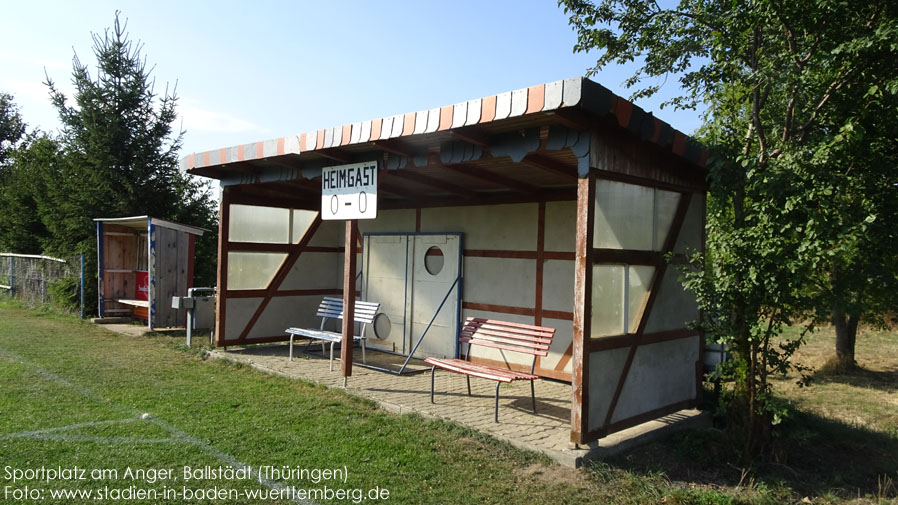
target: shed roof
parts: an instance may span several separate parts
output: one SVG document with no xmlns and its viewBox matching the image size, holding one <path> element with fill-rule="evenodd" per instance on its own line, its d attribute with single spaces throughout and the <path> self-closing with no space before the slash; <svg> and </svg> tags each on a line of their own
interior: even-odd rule
<svg viewBox="0 0 898 505">
<path fill-rule="evenodd" d="M 198 236 L 202 236 L 204 232 L 208 232 L 209 230 L 202 228 L 143 215 L 144 216 L 137 216 L 114 218 L 94 218 L 93 221 L 98 222 L 110 223 L 120 226 L 142 230 L 146 230 L 150 224 L 162 227 L 186 232 Z"/>
<path fill-rule="evenodd" d="M 192 174 L 221 179 L 242 163 L 266 160 L 281 164 L 299 160 L 313 154 L 341 161 L 333 150 L 352 152 L 366 147 L 407 154 L 401 147 L 426 143 L 434 137 L 467 141 L 475 145 L 482 142 L 477 132 L 525 128 L 545 121 L 546 115 L 553 115 L 560 124 L 568 124 L 582 122 L 577 112 L 614 118 L 620 127 L 640 136 L 642 140 L 661 147 L 699 167 L 704 167 L 708 153 L 688 136 L 601 85 L 582 76 L 529 87 L 432 109 L 396 115 L 241 145 L 190 154 L 181 160 L 181 167 Z"/>
<path fill-rule="evenodd" d="M 376 160 L 385 168 L 378 177 L 378 207 L 395 208 L 447 205 L 461 205 L 576 198 L 576 181 L 597 164 L 604 175 L 655 184 L 669 184 L 672 189 L 702 190 L 705 186 L 707 152 L 697 142 L 590 79 L 576 77 L 422 111 L 408 113 L 189 155 L 180 162 L 189 173 L 221 180 L 222 186 L 232 186 L 231 201 L 238 197 L 253 205 L 276 204 L 306 209 L 320 206 L 322 168 L 335 165 Z M 611 158 L 603 159 L 601 152 L 610 153 Z"/>
</svg>

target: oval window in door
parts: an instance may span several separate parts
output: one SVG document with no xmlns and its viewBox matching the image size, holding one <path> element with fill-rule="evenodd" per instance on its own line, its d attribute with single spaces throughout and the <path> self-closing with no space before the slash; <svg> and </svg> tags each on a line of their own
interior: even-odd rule
<svg viewBox="0 0 898 505">
<path fill-rule="evenodd" d="M 435 276 L 440 273 L 444 265 L 444 256 L 442 250 L 437 246 L 432 246 L 426 251 L 424 259 L 424 265 L 427 272 Z"/>
<path fill-rule="evenodd" d="M 373 327 L 375 335 L 378 339 L 383 340 L 389 337 L 391 332 L 392 326 L 391 322 L 388 316 L 384 313 L 379 313 L 375 318 L 373 323 Z"/>
</svg>

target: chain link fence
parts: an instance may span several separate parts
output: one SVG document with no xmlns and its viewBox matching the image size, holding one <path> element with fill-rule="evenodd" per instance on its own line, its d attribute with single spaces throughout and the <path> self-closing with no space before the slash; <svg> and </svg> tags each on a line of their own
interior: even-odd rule
<svg viewBox="0 0 898 505">
<path fill-rule="evenodd" d="M 72 311 L 80 311 L 83 304 L 83 260 L 81 255 L 64 258 L 54 258 L 49 256 L 0 253 L 0 294 L 5 293 L 30 305 L 51 304 Z"/>
</svg>

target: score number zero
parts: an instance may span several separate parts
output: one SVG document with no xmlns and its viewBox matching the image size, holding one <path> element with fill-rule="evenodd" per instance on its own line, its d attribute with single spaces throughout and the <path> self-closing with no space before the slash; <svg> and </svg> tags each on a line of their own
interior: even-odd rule
<svg viewBox="0 0 898 505">
<path fill-rule="evenodd" d="M 367 210 L 367 193 L 363 191 L 358 194 L 359 203 L 358 207 L 359 211 L 364 214 Z M 330 204 L 332 214 L 336 215 L 339 209 L 339 200 L 336 194 L 331 195 Z M 344 204 L 346 206 L 351 206 L 353 202 L 349 201 L 345 201 Z"/>
</svg>

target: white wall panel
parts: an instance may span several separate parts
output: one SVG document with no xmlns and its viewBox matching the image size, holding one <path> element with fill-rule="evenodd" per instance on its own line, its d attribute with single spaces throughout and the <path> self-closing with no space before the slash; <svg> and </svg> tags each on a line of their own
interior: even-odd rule
<svg viewBox="0 0 898 505">
<path fill-rule="evenodd" d="M 611 350 L 590 353 L 589 358 L 589 367 L 588 388 L 589 398 L 587 407 L 588 411 L 588 430 L 594 430 L 600 428 L 603 424 L 619 378 L 630 348 L 620 348 Z"/>
<path fill-rule="evenodd" d="M 509 204 L 507 205 L 458 207 L 422 209 L 422 232 L 464 232 L 464 249 L 536 250 L 538 204 Z"/>
<path fill-rule="evenodd" d="M 545 251 L 570 252 L 575 252 L 576 230 L 576 201 L 546 202 L 545 247 Z"/>
<path fill-rule="evenodd" d="M 679 273 L 677 267 L 669 266 L 662 281 L 661 287 L 650 314 L 645 331 L 649 333 L 667 330 L 685 328 L 689 322 L 697 320 L 699 316 L 698 306 L 693 295 L 685 290 L 678 279 Z"/>
<path fill-rule="evenodd" d="M 535 260 L 494 258 L 466 257 L 464 261 L 464 300 L 470 302 L 533 308 L 535 303 Z"/>
<path fill-rule="evenodd" d="M 704 194 L 700 193 L 693 193 L 684 221 L 683 226 L 673 251 L 677 253 L 684 253 L 693 252 L 701 250 L 701 245 L 703 226 Z"/>
<path fill-rule="evenodd" d="M 699 336 L 641 346 L 637 350 L 612 419 L 612 423 L 679 402 L 695 398 L 696 376 L 695 362 L 699 360 Z"/>
<path fill-rule="evenodd" d="M 342 276 L 338 276 L 342 271 L 343 254 L 339 253 L 332 253 L 306 252 L 301 254 L 279 289 L 281 290 L 342 288 Z"/>
<path fill-rule="evenodd" d="M 540 365 L 544 369 L 555 369 L 570 345 L 573 337 L 573 321 L 544 318 L 542 322 L 542 326 L 553 328 L 556 330 L 552 345 L 551 345 L 548 356 L 542 359 Z M 563 369 L 564 372 L 571 373 L 573 360 L 571 357 Z"/>
<path fill-rule="evenodd" d="M 297 297 L 276 297 L 271 299 L 265 309 L 248 336 L 249 339 L 285 335 L 288 327 L 318 328 L 320 324 L 320 318 L 315 316 L 317 308 L 321 301 L 321 296 L 301 296 Z"/>
<path fill-rule="evenodd" d="M 257 309 L 261 303 L 262 298 L 231 298 L 226 300 L 227 304 L 225 314 L 225 339 L 233 340 L 238 338 Z"/>
<path fill-rule="evenodd" d="M 543 308 L 547 310 L 552 310 L 570 312 L 574 311 L 574 280 L 575 262 L 564 260 L 545 260 L 543 267 Z"/>
</svg>

